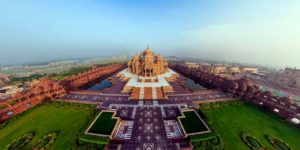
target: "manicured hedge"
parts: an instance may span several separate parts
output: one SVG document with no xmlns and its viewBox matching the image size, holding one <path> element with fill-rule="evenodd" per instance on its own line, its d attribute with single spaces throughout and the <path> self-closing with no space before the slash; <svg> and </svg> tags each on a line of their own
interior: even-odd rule
<svg viewBox="0 0 300 150">
<path fill-rule="evenodd" d="M 247 146 L 253 150 L 255 150 L 264 149 L 261 143 L 253 136 L 251 136 L 243 132 L 241 132 L 240 136 L 242 140 Z"/>
<path fill-rule="evenodd" d="M 193 142 L 198 142 L 210 140 L 216 137 L 216 134 L 212 132 L 210 133 L 201 134 L 197 135 L 193 135 L 189 136 L 190 141 Z"/>
<path fill-rule="evenodd" d="M 102 137 L 89 135 L 85 134 L 82 134 L 80 135 L 78 140 L 79 144 L 90 143 L 95 144 L 99 144 L 103 145 L 108 144 L 109 140 L 109 137 Z"/>
<path fill-rule="evenodd" d="M 231 101 L 225 101 L 210 103 L 200 104 L 200 109 L 212 109 L 226 106 L 237 105 L 241 105 L 245 103 L 239 99 L 235 99 Z"/>
<path fill-rule="evenodd" d="M 189 136 L 189 138 L 193 145 L 193 147 L 195 150 L 199 149 L 204 150 L 224 150 L 224 145 L 222 140 L 219 135 L 218 135 L 214 133 L 207 133 L 209 134 L 205 134 L 199 135 Z"/>
<path fill-rule="evenodd" d="M 286 143 L 276 138 L 271 136 L 272 135 L 265 135 L 266 140 L 273 146 L 277 149 L 284 150 L 291 150 L 290 146 Z"/>
<path fill-rule="evenodd" d="M 52 132 L 50 133 L 49 133 L 37 141 L 37 144 L 35 148 L 33 149 L 38 150 L 43 150 L 50 149 L 48 148 L 52 145 L 51 144 L 55 142 L 58 136 L 58 132 Z"/>
<path fill-rule="evenodd" d="M 96 105 L 92 104 L 85 104 L 79 103 L 75 103 L 60 101 L 51 101 L 49 102 L 57 107 L 69 108 L 76 109 L 95 109 L 96 107 Z"/>
<path fill-rule="evenodd" d="M 22 149 L 32 140 L 35 135 L 35 133 L 34 132 L 30 132 L 28 133 L 27 133 L 21 136 L 14 140 L 13 141 L 12 143 L 6 146 L 6 149 L 9 150 L 17 150 Z"/>
</svg>

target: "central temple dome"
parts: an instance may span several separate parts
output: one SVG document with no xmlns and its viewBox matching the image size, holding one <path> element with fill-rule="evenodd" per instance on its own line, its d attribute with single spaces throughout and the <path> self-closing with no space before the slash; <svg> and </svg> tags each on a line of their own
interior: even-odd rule
<svg viewBox="0 0 300 150">
<path fill-rule="evenodd" d="M 161 74 L 166 72 L 167 70 L 168 64 L 166 60 L 162 57 L 160 55 L 156 54 L 149 49 L 149 47 L 148 47 L 139 55 L 135 55 L 128 63 L 128 70 L 133 73 L 144 76 L 149 77 L 153 76 L 157 74 Z"/>
</svg>

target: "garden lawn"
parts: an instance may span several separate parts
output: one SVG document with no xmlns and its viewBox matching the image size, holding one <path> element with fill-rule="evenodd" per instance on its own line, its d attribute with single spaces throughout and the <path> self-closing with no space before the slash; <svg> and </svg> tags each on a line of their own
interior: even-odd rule
<svg viewBox="0 0 300 150">
<path fill-rule="evenodd" d="M 295 149 L 295 150 L 300 148 L 300 144 L 299 140 L 300 134 L 300 130 L 289 125 L 284 122 L 274 115 L 263 111 L 256 107 L 248 104 L 240 104 L 238 105 L 221 106 L 217 108 L 201 109 L 206 116 L 206 121 L 209 126 L 219 134 L 223 141 L 225 149 L 248 149 L 245 144 L 241 140 L 239 135 L 243 131 L 248 134 L 257 138 L 262 145 L 269 150 L 275 149 L 264 137 L 265 134 L 268 134 L 280 139 L 289 144 L 291 148 Z"/>
<path fill-rule="evenodd" d="M 66 150 L 71 149 L 71 145 L 74 141 L 78 133 L 85 128 L 92 118 L 93 116 L 93 110 L 66 108 L 55 106 L 51 104 L 46 104 L 48 105 L 43 105 L 25 114 L 19 118 L 11 122 L 5 127 L 0 130 L 0 150 L 4 149 L 6 145 L 11 143 L 15 139 L 20 136 L 28 132 L 32 131 L 36 133 L 35 137 L 33 139 L 24 149 L 32 149 L 36 144 L 38 139 L 50 132 L 57 131 L 59 132 L 58 137 L 54 143 L 50 147 L 50 149 L 62 149 Z"/>
<path fill-rule="evenodd" d="M 188 112 L 184 112 L 183 111 L 185 118 L 180 118 L 180 122 L 181 122 L 187 134 L 193 133 L 206 131 L 208 130 L 199 118 L 195 113 L 194 111 L 186 111 Z"/>
<path fill-rule="evenodd" d="M 113 113 L 114 112 L 102 112 L 93 125 L 89 131 L 91 133 L 102 134 L 106 135 L 110 135 L 117 121 L 117 119 L 112 119 Z"/>
</svg>

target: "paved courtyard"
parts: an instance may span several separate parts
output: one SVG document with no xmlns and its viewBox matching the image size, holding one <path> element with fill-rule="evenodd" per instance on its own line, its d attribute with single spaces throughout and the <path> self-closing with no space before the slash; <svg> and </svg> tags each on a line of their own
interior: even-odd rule
<svg viewBox="0 0 300 150">
<path fill-rule="evenodd" d="M 173 143 L 171 139 L 168 139 L 164 124 L 164 121 L 162 116 L 161 109 L 158 107 L 148 107 L 144 106 L 146 107 L 138 107 L 136 110 L 136 114 L 134 119 L 134 123 L 132 131 L 132 136 L 131 140 L 127 140 L 123 146 L 122 145 L 122 149 L 139 150 L 157 150 L 159 149 L 164 150 L 168 150 L 168 149 L 172 150 L 176 149 L 176 145 Z"/>
<path fill-rule="evenodd" d="M 112 82 L 112 86 L 101 91 L 76 91 L 68 93 L 63 99 L 66 101 L 82 103 L 96 104 L 99 109 L 116 111 L 116 117 L 119 117 L 121 121 L 116 127 L 112 134 L 112 138 L 108 146 L 111 149 L 138 150 L 169 150 L 180 149 L 180 147 L 185 147 L 189 145 L 186 139 L 186 136 L 177 118 L 182 115 L 181 113 L 181 109 L 193 109 L 200 102 L 208 102 L 222 100 L 230 100 L 233 96 L 217 90 L 192 91 L 183 85 L 185 78 L 181 75 L 175 80 L 170 82 L 170 84 L 173 88 L 174 92 L 170 93 L 163 99 L 158 100 L 154 99 L 149 100 L 141 99 L 136 99 L 134 100 L 130 99 L 130 95 L 121 93 L 121 91 L 126 84 L 123 80 L 118 79 L 115 75 L 107 79 Z M 151 84 L 146 82 L 142 84 Z"/>
</svg>

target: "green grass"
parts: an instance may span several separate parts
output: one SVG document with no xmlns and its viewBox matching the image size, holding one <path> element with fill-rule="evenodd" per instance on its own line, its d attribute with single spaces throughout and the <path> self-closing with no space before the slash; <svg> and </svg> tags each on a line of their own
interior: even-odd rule
<svg viewBox="0 0 300 150">
<path fill-rule="evenodd" d="M 186 118 L 180 118 L 180 120 L 187 134 L 191 133 L 200 132 L 208 130 L 202 122 L 195 113 L 194 111 L 186 111 L 188 112 L 183 112 L 185 117 Z"/>
<path fill-rule="evenodd" d="M 246 145 L 242 141 L 239 135 L 243 131 L 252 136 L 256 137 L 263 146 L 269 150 L 276 150 L 264 137 L 265 133 L 274 136 L 290 145 L 290 147 L 296 150 L 300 148 L 300 144 L 299 140 L 300 134 L 300 130 L 289 125 L 281 120 L 277 117 L 269 113 L 264 112 L 258 108 L 248 104 L 240 104 L 238 105 L 231 105 L 221 106 L 217 108 L 202 109 L 202 111 L 207 117 L 206 121 L 210 127 L 219 134 L 223 141 L 225 149 L 248 149 Z"/>
<path fill-rule="evenodd" d="M 99 134 L 110 135 L 117 121 L 117 119 L 112 119 L 113 113 L 114 112 L 102 112 L 101 114 L 93 125 L 89 131 L 91 133 L 95 133 Z"/>
<path fill-rule="evenodd" d="M 91 120 L 93 116 L 93 110 L 58 107 L 52 104 L 46 104 L 48 105 L 43 105 L 25 114 L 19 118 L 11 122 L 5 127 L 0 130 L 0 150 L 4 149 L 6 145 L 11 143 L 14 139 L 28 132 L 32 131 L 36 133 L 35 137 L 33 139 L 24 149 L 31 149 L 37 144 L 37 140 L 41 138 L 50 132 L 57 131 L 59 132 L 58 137 L 54 143 L 50 147 L 50 149 L 71 149 L 72 144 L 75 139 L 77 134 L 85 128 Z"/>
</svg>

